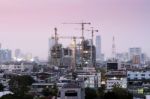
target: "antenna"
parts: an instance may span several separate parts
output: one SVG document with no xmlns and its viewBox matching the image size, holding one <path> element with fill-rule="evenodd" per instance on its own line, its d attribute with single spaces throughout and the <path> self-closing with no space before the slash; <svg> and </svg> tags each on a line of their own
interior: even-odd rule
<svg viewBox="0 0 150 99">
<path fill-rule="evenodd" d="M 113 35 L 112 46 L 112 54 L 113 62 L 115 60 L 116 50 L 115 41 L 115 37 Z"/>
</svg>

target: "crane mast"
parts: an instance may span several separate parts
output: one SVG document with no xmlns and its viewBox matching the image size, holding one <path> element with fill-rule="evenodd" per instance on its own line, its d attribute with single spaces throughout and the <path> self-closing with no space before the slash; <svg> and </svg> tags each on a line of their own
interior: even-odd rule
<svg viewBox="0 0 150 99">
<path fill-rule="evenodd" d="M 82 32 L 81 37 L 82 37 L 81 46 L 82 50 L 81 51 L 81 65 L 83 65 L 83 51 L 84 45 L 83 47 L 84 35 L 85 25 L 91 25 L 91 23 L 89 22 L 83 22 L 79 23 L 62 23 L 65 24 L 76 24 L 81 25 L 81 34 Z"/>
<path fill-rule="evenodd" d="M 91 38 L 91 64 L 93 67 L 93 43 L 94 33 L 99 31 L 97 30 L 96 30 L 92 27 L 91 26 L 91 30 L 87 30 L 87 31 L 91 31 L 91 35 L 92 33 Z"/>
<path fill-rule="evenodd" d="M 73 42 L 74 46 L 73 47 L 74 52 L 73 50 L 73 66 L 71 68 L 74 72 L 76 65 L 76 39 L 82 39 L 82 37 L 78 37 L 72 36 L 73 37 L 64 36 L 60 36 L 57 38 L 68 39 L 73 39 L 74 44 Z"/>
</svg>

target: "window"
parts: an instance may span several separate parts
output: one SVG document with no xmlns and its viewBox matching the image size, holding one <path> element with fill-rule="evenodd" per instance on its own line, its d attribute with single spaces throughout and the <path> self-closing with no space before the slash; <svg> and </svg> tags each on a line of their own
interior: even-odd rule
<svg viewBox="0 0 150 99">
<path fill-rule="evenodd" d="M 141 76 L 145 76 L 145 74 L 141 74 Z"/>
<path fill-rule="evenodd" d="M 66 94 L 65 92 L 65 96 L 77 96 L 77 92 L 71 93 L 67 92 Z"/>
</svg>

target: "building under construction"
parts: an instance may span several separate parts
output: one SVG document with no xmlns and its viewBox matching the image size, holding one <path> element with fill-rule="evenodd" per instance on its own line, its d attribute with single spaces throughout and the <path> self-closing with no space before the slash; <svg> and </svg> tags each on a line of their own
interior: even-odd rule
<svg viewBox="0 0 150 99">
<path fill-rule="evenodd" d="M 49 60 L 51 65 L 59 66 L 62 65 L 63 53 L 63 51 L 62 44 L 55 44 L 50 51 L 50 56 L 51 56 L 50 60 Z"/>
<path fill-rule="evenodd" d="M 96 53 L 95 46 L 91 44 L 90 40 L 85 40 L 82 42 L 83 44 L 82 43 L 83 47 L 83 57 L 82 55 L 83 64 L 81 65 L 86 66 L 92 67 L 95 66 L 96 58 Z"/>
<path fill-rule="evenodd" d="M 59 36 L 61 35 L 58 36 L 57 32 L 57 28 L 54 28 L 55 32 L 55 36 L 53 37 L 55 41 L 55 43 L 51 49 L 49 49 L 49 56 L 50 56 L 49 60 L 50 65 L 61 66 L 66 65 L 66 64 L 63 63 L 65 62 L 64 59 L 69 59 L 68 62 L 71 58 L 71 65 L 70 65 L 71 69 L 75 70 L 77 66 L 82 66 L 80 67 L 88 66 L 92 67 L 95 66 L 96 58 L 96 50 L 94 44 L 93 46 L 93 42 L 94 32 L 98 32 L 98 30 L 94 30 L 92 26 L 92 29 L 87 31 L 91 31 L 92 35 L 91 36 L 91 40 L 86 40 L 84 37 L 84 25 L 88 25 L 92 24 L 87 22 L 83 22 L 81 23 L 63 23 L 66 24 L 77 24 L 81 25 L 81 27 L 82 35 L 79 37 L 73 36 L 69 37 L 67 36 L 63 37 L 65 36 Z M 73 42 L 69 48 L 70 49 L 63 48 L 61 43 L 60 45 L 58 42 L 59 39 L 71 39 Z M 79 39 L 81 40 L 79 44 L 76 44 L 76 40 Z M 67 66 L 68 65 L 69 65 L 68 63 Z"/>
</svg>

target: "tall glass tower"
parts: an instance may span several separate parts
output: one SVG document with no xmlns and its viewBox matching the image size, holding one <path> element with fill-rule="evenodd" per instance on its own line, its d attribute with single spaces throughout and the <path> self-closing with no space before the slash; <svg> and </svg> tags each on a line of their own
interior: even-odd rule
<svg viewBox="0 0 150 99">
<path fill-rule="evenodd" d="M 96 37 L 96 61 L 101 61 L 101 37 L 102 36 L 98 35 Z"/>
</svg>

